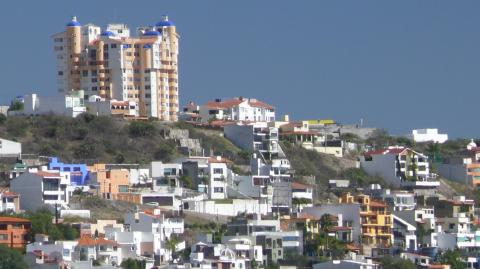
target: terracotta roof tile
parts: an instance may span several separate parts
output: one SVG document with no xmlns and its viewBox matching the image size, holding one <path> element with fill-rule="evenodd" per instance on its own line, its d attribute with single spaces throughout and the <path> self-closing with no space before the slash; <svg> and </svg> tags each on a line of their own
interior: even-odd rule
<svg viewBox="0 0 480 269">
<path fill-rule="evenodd" d="M 117 242 L 110 240 L 106 240 L 106 239 L 101 237 L 96 239 L 88 235 L 83 235 L 78 241 L 78 245 L 81 246 L 87 246 L 106 245 L 113 245 L 113 246 L 117 245 Z"/>
<path fill-rule="evenodd" d="M 296 182 L 292 182 L 291 186 L 293 190 L 294 189 L 306 189 L 313 188 L 313 186 L 312 185 L 304 184 Z"/>
<path fill-rule="evenodd" d="M 3 216 L 5 217 L 0 217 L 0 223 L 30 223 L 30 220 L 23 218 L 13 217 Z"/>
<path fill-rule="evenodd" d="M 55 173 L 44 171 L 39 171 L 35 173 L 32 174 L 36 174 L 42 177 L 60 177 L 60 174 L 59 173 Z"/>
<path fill-rule="evenodd" d="M 220 102 L 215 101 L 211 101 L 207 102 L 205 106 L 212 108 L 225 109 L 234 107 L 246 101 L 250 106 L 254 107 L 258 107 L 268 109 L 273 109 L 274 107 L 263 102 L 254 99 L 246 98 L 242 99 L 242 100 L 238 98 L 232 98 L 234 99 L 230 99 L 219 101 Z"/>
</svg>

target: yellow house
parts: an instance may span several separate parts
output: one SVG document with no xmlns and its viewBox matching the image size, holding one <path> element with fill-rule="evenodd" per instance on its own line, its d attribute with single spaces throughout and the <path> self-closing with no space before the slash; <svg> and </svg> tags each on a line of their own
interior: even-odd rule
<svg viewBox="0 0 480 269">
<path fill-rule="evenodd" d="M 344 193 L 339 199 L 339 203 L 357 203 L 361 205 L 360 218 L 362 239 L 362 243 L 366 245 L 372 245 L 380 247 L 390 247 L 393 241 L 393 215 L 387 210 L 387 206 L 383 201 L 373 200 L 367 195 L 360 195 L 354 196 L 349 193 Z"/>
</svg>

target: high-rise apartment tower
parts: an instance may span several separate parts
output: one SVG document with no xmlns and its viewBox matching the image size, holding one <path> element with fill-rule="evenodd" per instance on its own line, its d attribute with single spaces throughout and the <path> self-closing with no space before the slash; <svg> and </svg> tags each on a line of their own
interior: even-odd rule
<svg viewBox="0 0 480 269">
<path fill-rule="evenodd" d="M 137 115 L 141 117 L 152 117 L 167 121 L 176 121 L 179 107 L 178 70 L 178 48 L 179 36 L 176 31 L 176 26 L 165 16 L 154 27 L 138 27 L 136 37 L 130 36 L 130 29 L 124 24 L 109 24 L 104 31 L 98 26 L 91 24 L 81 25 L 74 16 L 66 26 L 65 31 L 53 35 L 55 54 L 57 58 L 57 78 L 59 94 L 67 94 L 72 91 L 83 91 L 85 101 L 104 100 L 134 101 L 137 107 Z"/>
</svg>

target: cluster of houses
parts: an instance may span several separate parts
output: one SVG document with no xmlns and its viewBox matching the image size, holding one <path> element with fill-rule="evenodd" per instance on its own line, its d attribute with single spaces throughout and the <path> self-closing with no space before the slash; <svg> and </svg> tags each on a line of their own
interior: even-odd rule
<svg viewBox="0 0 480 269">
<path fill-rule="evenodd" d="M 315 269 L 343 266 L 349 268 L 381 268 L 380 259 L 388 255 L 410 260 L 420 268 L 450 268 L 437 262 L 437 255 L 447 250 L 461 250 L 469 268 L 480 268 L 476 252 L 480 246 L 480 231 L 476 230 L 475 202 L 464 197 L 444 197 L 436 191 L 440 185 L 437 174 L 432 173 L 428 156 L 409 148 L 397 146 L 362 152 L 358 157 L 357 166 L 371 176 L 383 177 L 385 186 L 376 184 L 353 190 L 347 180 L 330 180 L 329 190 L 338 194 L 338 199 L 317 203 L 316 194 L 317 186 L 313 183 L 299 182 L 283 149 L 281 141 L 287 141 L 312 150 L 340 158 L 350 152 L 358 151 L 358 146 L 341 140 L 341 134 L 352 133 L 360 137 L 367 137 L 375 130 L 361 126 L 341 125 L 329 120 L 290 121 L 287 116 L 277 121 L 274 107 L 256 99 L 239 97 L 225 100 L 218 99 L 199 106 L 190 102 L 180 114 L 180 119 L 195 125 L 222 129 L 225 138 L 250 155 L 249 165 L 243 165 L 248 173 L 240 173 L 236 164 L 223 156 L 207 156 L 189 151 L 189 155 L 166 162 L 152 160 L 149 164 L 66 163 L 56 157 L 40 158 L 26 161 L 23 157 L 20 143 L 0 139 L 0 154 L 2 159 L 14 158 L 18 162 L 3 176 L 9 179 L 9 187 L 0 190 L 0 211 L 17 213 L 48 208 L 61 219 L 71 215 L 84 220 L 76 224 L 80 235 L 75 241 L 52 241 L 48 235 L 37 234 L 34 238 L 28 236 L 31 225 L 29 220 L 11 216 L 0 217 L 0 242 L 14 248 L 25 249 L 27 262 L 39 268 L 90 268 L 97 262 L 108 268 L 115 268 L 128 258 L 142 260 L 147 267 L 219 269 L 224 268 L 251 269 L 276 265 L 292 265 L 300 255 L 312 260 L 322 254 L 328 261 L 313 264 Z M 438 174 L 477 187 L 480 181 L 478 148 L 472 140 L 458 158 L 436 165 Z M 136 209 L 125 213 L 122 221 L 103 219 L 91 220 L 90 211 L 79 207 L 74 195 L 92 195 L 106 200 L 130 202 Z M 186 224 L 185 216 L 199 216 L 222 225 L 225 230 L 197 231 Z M 440 140 L 434 131 L 415 130 L 415 134 L 425 134 Z"/>
</svg>

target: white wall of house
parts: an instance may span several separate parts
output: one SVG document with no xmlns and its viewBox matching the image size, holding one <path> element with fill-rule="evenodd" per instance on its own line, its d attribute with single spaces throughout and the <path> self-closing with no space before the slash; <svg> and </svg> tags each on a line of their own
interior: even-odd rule
<svg viewBox="0 0 480 269">
<path fill-rule="evenodd" d="M 256 199 L 232 199 L 232 202 L 219 203 L 214 200 L 193 201 L 185 201 L 188 205 L 188 211 L 206 214 L 226 216 L 236 216 L 241 213 L 253 214 L 267 214 L 269 208 L 266 203 L 261 203 Z"/>
<path fill-rule="evenodd" d="M 21 143 L 16 142 L 9 140 L 4 139 L 0 139 L 0 157 L 20 157 L 22 152 L 22 147 Z"/>
<path fill-rule="evenodd" d="M 448 140 L 448 134 L 440 134 L 438 133 L 438 129 L 434 128 L 430 128 L 432 129 L 416 129 L 412 130 L 412 134 L 409 136 L 412 137 L 415 142 L 433 142 L 442 144 Z"/>
<path fill-rule="evenodd" d="M 364 155 L 360 157 L 360 166 L 365 172 L 371 176 L 375 176 L 377 175 L 382 177 L 388 182 L 396 187 L 400 187 L 401 182 L 400 178 L 396 176 L 396 156 L 392 154 L 376 154 L 371 156 L 373 160 L 367 161 Z"/>
<path fill-rule="evenodd" d="M 209 163 L 209 173 L 210 177 L 209 182 L 209 195 L 210 199 L 223 199 L 227 198 L 227 189 L 228 169 L 226 163 Z"/>
</svg>

